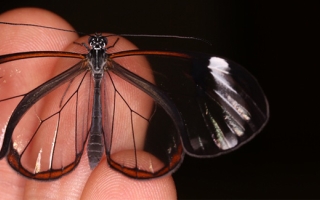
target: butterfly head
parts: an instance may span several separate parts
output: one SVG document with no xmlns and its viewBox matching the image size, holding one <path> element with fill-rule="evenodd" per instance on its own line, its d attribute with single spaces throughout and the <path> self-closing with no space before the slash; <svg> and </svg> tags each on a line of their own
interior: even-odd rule
<svg viewBox="0 0 320 200">
<path fill-rule="evenodd" d="M 104 49 L 108 41 L 106 37 L 101 35 L 102 34 L 95 34 L 94 36 L 90 36 L 88 39 L 88 42 L 92 49 L 97 50 L 99 50 Z"/>
</svg>

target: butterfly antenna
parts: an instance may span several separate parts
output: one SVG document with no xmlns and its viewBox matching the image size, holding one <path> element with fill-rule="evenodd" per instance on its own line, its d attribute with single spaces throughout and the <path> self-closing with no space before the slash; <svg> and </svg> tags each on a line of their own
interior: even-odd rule
<svg viewBox="0 0 320 200">
<path fill-rule="evenodd" d="M 143 34 L 111 34 L 113 35 L 108 35 L 105 37 L 116 36 L 133 37 L 150 37 L 167 38 L 175 38 L 182 39 L 197 40 L 208 44 L 212 46 L 212 43 L 209 41 L 205 39 L 201 38 L 185 36 L 173 35 L 159 35 Z"/>
<path fill-rule="evenodd" d="M 58 28 L 47 26 L 39 25 L 35 24 L 19 23 L 3 22 L 0 21 L 0 24 L 3 24 L 15 26 L 28 26 L 37 27 L 49 29 L 62 31 L 66 32 L 70 32 L 77 33 L 81 35 L 85 35 L 85 33 L 72 30 L 70 30 Z"/>
</svg>

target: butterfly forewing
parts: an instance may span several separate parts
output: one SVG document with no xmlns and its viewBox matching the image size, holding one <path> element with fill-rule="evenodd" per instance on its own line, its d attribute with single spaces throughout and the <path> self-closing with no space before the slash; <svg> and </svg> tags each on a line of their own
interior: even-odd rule
<svg viewBox="0 0 320 200">
<path fill-rule="evenodd" d="M 1 115 L 0 114 L 1 121 L 1 125 L 0 123 L 2 129 L 1 136 L 4 137 L 4 131 L 8 121 L 13 111 L 25 94 L 43 83 L 50 78 L 51 71 L 44 73 L 41 66 L 45 66 L 45 59 L 38 58 L 36 59 L 28 59 L 28 61 L 24 60 L 16 60 L 18 61 L 4 63 L 0 65 L 0 97 Z M 52 58 L 48 58 L 46 62 L 47 65 L 52 65 L 56 60 Z M 41 76 L 37 75 L 37 71 L 43 74 Z"/>
<path fill-rule="evenodd" d="M 51 76 L 47 82 L 23 96 L 24 98 L 19 97 L 20 102 L 17 106 L 11 117 L 5 133 L 8 134 L 13 130 L 8 157 L 9 164 L 18 171 L 24 175 L 32 178 L 41 179 L 52 179 L 57 178 L 69 171 L 77 164 L 82 153 L 85 141 L 87 136 L 91 118 L 86 117 L 91 114 L 90 99 L 92 97 L 90 79 L 92 74 L 80 69 L 84 64 L 82 61 L 73 67 L 75 72 L 78 71 L 75 76 L 56 84 L 54 77 L 56 73 Z M 63 60 L 62 65 L 72 66 L 74 62 Z M 11 101 L 18 102 L 15 97 L 14 99 L 1 100 L 1 103 L 10 103 Z M 15 118 L 20 119 L 14 128 L 11 121 L 16 121 Z M 52 88 L 50 92 L 44 92 L 46 95 L 40 95 L 46 90 Z M 27 63 L 31 59 L 27 59 L 23 62 Z M 59 75 L 66 74 L 71 72 L 65 72 Z M 57 70 L 61 64 L 57 64 Z M 81 75 L 77 75 L 82 71 Z"/>
<path fill-rule="evenodd" d="M 178 110 L 178 112 L 181 118 L 171 118 L 175 124 L 183 123 L 184 130 L 177 130 L 182 138 L 185 150 L 189 154 L 198 157 L 213 157 L 237 148 L 249 140 L 263 128 L 268 119 L 268 104 L 263 92 L 254 77 L 242 67 L 235 63 L 226 59 L 204 54 L 188 53 L 182 54 L 171 53 L 167 52 L 165 56 L 161 56 L 162 52 L 154 52 L 146 56 L 152 68 L 156 87 L 161 89 Z M 127 54 L 140 54 L 132 51 Z"/>
<path fill-rule="evenodd" d="M 151 178 L 163 175 L 171 171 L 176 168 L 183 158 L 182 145 L 180 139 L 179 132 L 176 128 L 173 120 L 166 112 L 160 104 L 145 90 L 147 85 L 137 84 L 131 83 L 132 80 L 113 68 L 127 69 L 136 73 L 125 71 L 138 78 L 150 86 L 146 90 L 151 90 L 156 84 L 154 80 L 152 71 L 144 56 L 132 56 L 128 57 L 118 58 L 109 62 L 110 68 L 106 75 L 104 87 L 106 92 L 104 100 L 104 129 L 106 144 L 106 152 L 110 165 L 116 169 L 129 176 L 139 178 Z"/>
</svg>

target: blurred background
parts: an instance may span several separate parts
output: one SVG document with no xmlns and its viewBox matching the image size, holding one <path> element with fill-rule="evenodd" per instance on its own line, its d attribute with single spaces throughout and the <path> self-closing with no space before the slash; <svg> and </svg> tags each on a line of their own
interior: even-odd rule
<svg viewBox="0 0 320 200">
<path fill-rule="evenodd" d="M 319 112 L 319 90 L 317 82 L 318 74 L 316 70 L 319 66 L 319 31 L 315 29 L 319 26 L 319 15 L 320 10 L 317 1 L 290 1 L 290 3 L 277 3 L 269 1 L 205 0 L 182 1 L 172 0 L 152 1 L 148 0 L 120 1 L 113 0 L 71 1 L 60 0 L 50 1 L 31 0 L 27 1 L 6 1 L 1 2 L 0 12 L 20 7 L 37 7 L 49 10 L 66 19 L 76 30 L 88 33 L 103 32 L 142 34 L 160 34 L 190 36 L 203 38 L 209 40 L 213 44 L 209 51 L 213 54 L 233 60 L 245 67 L 255 76 L 264 90 L 269 101 L 271 117 L 265 129 L 253 140 L 235 152 L 213 159 L 197 159 L 186 156 L 184 162 L 178 171 L 173 174 L 177 189 L 179 199 L 232 198 L 319 198 L 320 178 Z"/>
</svg>

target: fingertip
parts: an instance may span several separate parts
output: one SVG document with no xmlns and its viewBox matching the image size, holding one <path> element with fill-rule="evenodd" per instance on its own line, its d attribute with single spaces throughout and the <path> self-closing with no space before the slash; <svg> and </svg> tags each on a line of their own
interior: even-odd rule
<svg viewBox="0 0 320 200">
<path fill-rule="evenodd" d="M 0 52 L 1 54 L 6 53 L 11 53 L 19 51 L 24 51 L 55 50 L 62 50 L 73 41 L 77 38 L 77 34 L 62 31 L 39 27 L 31 26 L 25 26 L 21 25 L 13 26 L 5 24 L 0 24 L 1 27 L 0 38 L 4 38 L 4 39 L 1 45 L 1 50 L 5 49 L 5 52 Z M 62 18 L 54 13 L 47 10 L 42 9 L 38 8 L 19 8 L 10 10 L 0 15 L 0 21 L 5 22 L 15 23 L 32 24 L 37 25 L 57 28 L 69 30 L 73 30 L 72 26 L 66 21 Z"/>
<path fill-rule="evenodd" d="M 82 199 L 92 199 L 96 200 L 101 199 L 176 199 L 176 191 L 175 187 L 174 182 L 171 176 L 166 176 L 153 179 L 143 180 L 139 179 L 135 179 L 129 178 L 118 172 L 110 168 L 105 162 L 101 162 L 97 167 L 91 174 L 87 182 L 82 194 Z"/>
<path fill-rule="evenodd" d="M 1 14 L 0 17 L 2 21 L 10 22 L 15 23 L 24 23 L 44 25 L 49 25 L 63 29 L 73 30 L 72 26 L 66 21 L 58 15 L 50 11 L 44 9 L 38 8 L 31 7 L 27 8 L 19 8 L 7 11 Z"/>
</svg>

